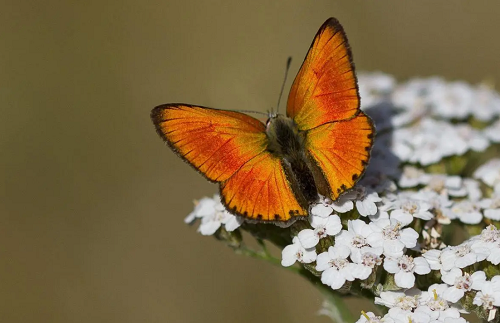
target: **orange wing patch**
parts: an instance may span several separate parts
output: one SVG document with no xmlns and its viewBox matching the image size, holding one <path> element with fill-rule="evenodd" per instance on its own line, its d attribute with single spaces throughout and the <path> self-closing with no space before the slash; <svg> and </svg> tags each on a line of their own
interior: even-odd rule
<svg viewBox="0 0 500 323">
<path fill-rule="evenodd" d="M 305 145 L 307 150 L 322 170 L 323 174 L 329 185 L 332 200 L 336 200 L 340 194 L 348 189 L 352 188 L 363 173 L 369 160 L 371 147 L 373 142 L 374 130 L 372 122 L 370 118 L 360 111 L 358 115 L 349 120 L 330 123 L 318 127 L 307 132 L 306 141 Z"/>
<path fill-rule="evenodd" d="M 211 181 L 220 182 L 226 180 L 230 177 L 249 160 L 258 155 L 266 149 L 267 143 L 264 124 L 256 119 L 240 113 L 213 109 L 182 104 L 168 104 L 154 108 L 151 114 L 152 119 L 160 136 L 166 141 L 173 150 Z"/>
<path fill-rule="evenodd" d="M 307 130 L 334 121 L 349 119 L 357 113 L 360 105 L 357 82 L 354 70 L 350 48 L 343 28 L 335 18 L 330 18 L 322 26 L 316 35 L 305 59 L 295 79 L 289 94 L 287 106 L 287 115 L 293 119 L 301 130 Z"/>
<path fill-rule="evenodd" d="M 267 152 L 263 152 L 244 165 L 235 175 L 225 182 L 221 183 L 221 191 L 222 201 L 226 208 L 232 212 L 250 219 L 265 221 L 287 221 L 294 217 L 303 217 L 307 216 L 307 211 L 299 203 L 294 195 L 279 158 L 274 156 Z"/>
</svg>

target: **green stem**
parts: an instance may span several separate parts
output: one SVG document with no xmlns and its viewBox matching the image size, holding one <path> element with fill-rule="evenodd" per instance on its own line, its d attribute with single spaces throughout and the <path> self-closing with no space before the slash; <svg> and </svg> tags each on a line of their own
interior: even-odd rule
<svg viewBox="0 0 500 323">
<path fill-rule="evenodd" d="M 328 286 L 321 283 L 320 287 L 317 283 L 315 286 L 319 289 L 323 296 L 330 306 L 329 311 L 330 309 L 331 318 L 337 323 L 351 323 L 356 321 L 352 314 L 348 309 L 341 295 L 337 292 L 333 290 Z"/>
<path fill-rule="evenodd" d="M 330 306 L 329 309 L 332 316 L 336 323 L 351 323 L 356 321 L 346 306 L 344 301 L 339 293 L 333 290 L 328 286 L 321 283 L 320 279 L 302 267 L 291 266 L 284 268 L 301 276 L 311 282 L 321 293 Z M 268 250 L 263 240 L 257 239 L 258 243 L 262 246 L 262 251 L 256 251 L 242 245 L 236 251 L 243 255 L 258 259 L 264 260 L 282 268 L 281 260 L 271 255 Z"/>
<path fill-rule="evenodd" d="M 270 262 L 272 264 L 277 266 L 282 267 L 280 259 L 276 258 L 271 255 L 267 251 L 256 251 L 249 248 L 243 245 L 239 247 L 241 248 L 236 249 L 235 251 L 240 254 L 254 258 L 259 259 Z M 284 268 L 295 273 L 300 274 L 300 268 L 299 268 L 291 266 L 290 267 L 286 267 Z"/>
</svg>

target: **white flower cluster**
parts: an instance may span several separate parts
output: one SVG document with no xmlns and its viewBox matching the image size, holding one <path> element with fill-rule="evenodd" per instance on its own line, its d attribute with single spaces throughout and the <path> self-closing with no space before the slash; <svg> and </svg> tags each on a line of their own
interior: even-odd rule
<svg viewBox="0 0 500 323">
<path fill-rule="evenodd" d="M 395 129 L 390 143 L 392 152 L 403 162 L 418 163 L 425 166 L 435 163 L 449 156 L 460 156 L 469 151 L 483 152 L 491 143 L 500 143 L 500 120 L 481 130 L 474 128 L 465 122 L 471 117 L 486 124 L 500 115 L 500 95 L 486 85 L 471 86 L 464 82 L 447 82 L 440 78 L 416 79 L 398 85 L 393 78 L 385 74 L 375 73 L 359 75 L 360 94 L 362 99 L 362 108 L 367 111 L 376 110 L 375 122 L 379 131 L 389 128 Z"/>
<path fill-rule="evenodd" d="M 333 289 L 341 289 L 347 281 L 367 280 L 381 264 L 387 273 L 393 274 L 395 285 L 403 291 L 415 288 L 415 275 L 426 275 L 436 270 L 440 273 L 442 283 L 429 289 L 430 294 L 435 288 L 444 301 L 434 296 L 435 303 L 442 304 L 444 313 L 430 313 L 426 301 L 419 301 L 418 310 L 398 309 L 390 310 L 387 318 L 397 321 L 400 315 L 427 322 L 438 320 L 444 322 L 449 318 L 458 319 L 458 309 L 448 309 L 447 302 L 456 303 L 472 292 L 474 297 L 474 304 L 489 312 L 493 318 L 500 303 L 500 277 L 496 276 L 488 282 L 484 271 L 471 272 L 470 268 L 484 261 L 496 266 L 500 265 L 500 231 L 493 225 L 487 226 L 481 233 L 456 246 L 446 246 L 441 240 L 441 234 L 435 229 L 441 229 L 455 220 L 467 224 L 479 224 L 485 221 L 496 220 L 500 207 L 498 191 L 493 189 L 490 197 L 484 198 L 477 180 L 439 174 L 429 174 L 412 166 L 406 166 L 401 174 L 398 186 L 414 190 L 401 190 L 394 184 L 380 194 L 360 186 L 335 202 L 322 201 L 311 208 L 310 222 L 312 229 L 303 229 L 294 239 L 293 244 L 284 248 L 282 255 L 282 266 L 292 266 L 296 261 L 310 264 L 316 262 L 315 269 L 321 273 L 321 281 Z M 489 182 L 484 184 L 498 188 L 498 182 L 491 180 L 492 176 L 483 174 L 498 174 L 500 163 L 488 162 L 475 172 L 474 176 L 481 180 L 488 178 Z M 342 229 L 341 220 L 342 215 L 355 209 L 363 218 L 347 221 L 347 229 Z M 334 244 L 324 251 L 316 254 L 320 240 L 333 236 Z M 421 235 L 411 225 L 418 221 L 424 226 Z M 360 321 L 368 319 L 363 315 Z"/>
<path fill-rule="evenodd" d="M 195 209 L 184 219 L 185 223 L 192 223 L 197 219 L 201 219 L 201 223 L 198 230 L 202 235 L 212 235 L 224 224 L 226 231 L 234 231 L 243 223 L 243 219 L 239 218 L 228 212 L 222 204 L 219 195 L 215 194 L 213 198 L 205 197 L 195 202 Z"/>
<path fill-rule="evenodd" d="M 473 117 L 484 123 L 500 115 L 500 96 L 483 86 L 475 89 L 463 83 L 446 83 L 439 79 L 420 80 L 397 86 L 392 78 L 381 74 L 360 77 L 361 94 L 366 110 L 375 121 L 379 132 L 372 153 L 372 159 L 365 175 L 356 188 L 333 203 L 322 202 L 312 207 L 310 219 L 313 229 L 305 229 L 298 233 L 294 246 L 310 252 L 306 263 L 314 263 L 318 242 L 331 235 L 332 246 L 316 255 L 316 270 L 321 273 L 321 281 L 333 289 L 340 289 L 349 281 L 368 279 L 381 264 L 386 272 L 393 275 L 396 288 L 401 288 L 400 292 L 382 292 L 381 297 L 408 295 L 416 290 L 416 275 L 428 275 L 440 277 L 442 283 L 432 285 L 427 292 L 412 296 L 413 307 L 408 309 L 403 300 L 382 319 L 397 321 L 461 321 L 457 305 L 468 295 L 473 296 L 474 304 L 489 312 L 489 320 L 493 319 L 499 306 L 500 280 L 498 275 L 487 281 L 484 271 L 472 269 L 483 261 L 495 266 L 500 265 L 500 243 L 499 230 L 493 225 L 487 226 L 482 232 L 457 246 L 445 246 L 442 237 L 444 226 L 458 221 L 468 225 L 483 225 L 500 220 L 500 159 L 493 159 L 476 169 L 471 178 L 445 174 L 446 168 L 439 174 L 426 172 L 421 166 L 436 164 L 451 156 L 461 156 L 469 151 L 482 152 L 495 142 L 500 142 L 500 121 L 478 130 L 463 122 L 466 118 Z M 361 218 L 347 221 L 347 230 L 338 225 L 343 214 L 354 209 L 354 204 Z M 283 266 L 302 260 L 292 254 L 283 254 Z M 369 313 L 361 316 L 360 321 L 381 320 Z M 336 223 L 330 228 L 316 225 L 319 217 L 323 223 Z M 414 228 L 417 223 L 421 229 L 418 233 Z M 458 303 L 451 308 L 448 303 Z"/>
<path fill-rule="evenodd" d="M 460 317 L 460 313 L 468 313 L 456 304 L 457 300 L 462 297 L 456 297 L 457 293 L 463 295 L 464 291 L 472 291 L 475 295 L 473 299 L 473 304 L 482 308 L 487 314 L 487 320 L 492 320 L 495 316 L 500 306 L 500 275 L 494 276 L 490 281 L 486 280 L 484 272 L 478 271 L 471 275 L 462 275 L 457 277 L 452 285 L 446 284 L 434 284 L 429 287 L 427 291 L 422 291 L 414 288 L 396 292 L 389 291 L 381 292 L 379 297 L 375 297 L 375 304 L 383 305 L 389 308 L 388 313 L 382 317 L 378 316 L 371 312 L 365 313 L 363 312 L 360 318 L 356 323 L 393 322 L 397 322 L 406 323 L 410 322 L 427 323 L 431 322 L 436 323 L 440 322 L 447 323 L 467 322 L 464 318 Z"/>
<path fill-rule="evenodd" d="M 462 82 L 448 83 L 439 78 L 417 79 L 398 85 L 391 76 L 379 73 L 359 76 L 360 93 L 364 109 L 375 122 L 377 133 L 368 168 L 356 187 L 333 202 L 321 196 L 320 202 L 310 206 L 308 224 L 299 226 L 290 244 L 283 248 L 281 264 L 286 267 L 300 263 L 334 290 L 356 286 L 369 289 L 376 296 L 375 303 L 389 307 L 388 313 L 382 317 L 364 311 L 358 323 L 377 322 L 425 323 L 430 322 L 459 323 L 467 322 L 459 313 L 473 310 L 489 321 L 499 318 L 500 294 L 500 158 L 493 158 L 489 148 L 500 141 L 500 96 L 485 85 L 474 87 Z M 200 200 L 185 222 L 201 218 L 200 232 L 205 235 L 214 234 L 223 224 L 227 231 L 236 230 L 244 220 L 227 213 L 216 194 L 213 199 L 205 198 Z M 459 226 L 477 234 L 462 242 L 444 238 L 453 234 L 450 230 Z M 489 156 L 482 159 L 483 165 L 477 167 L 477 159 L 467 165 L 469 154 L 483 154 Z M 351 284 L 358 279 L 362 284 Z"/>
</svg>

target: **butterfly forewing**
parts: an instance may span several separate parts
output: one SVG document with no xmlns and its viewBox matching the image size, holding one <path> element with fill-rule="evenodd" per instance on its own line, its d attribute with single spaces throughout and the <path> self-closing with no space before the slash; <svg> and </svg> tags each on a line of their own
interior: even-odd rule
<svg viewBox="0 0 500 323">
<path fill-rule="evenodd" d="M 304 133 L 306 151 L 321 173 L 328 186 L 328 192 L 322 192 L 334 200 L 338 198 L 341 193 L 353 187 L 364 171 L 368 162 L 373 141 L 374 129 L 370 118 L 360 111 L 360 99 L 351 51 L 343 28 L 335 18 L 330 18 L 322 26 L 316 35 L 299 72 L 293 84 L 288 98 L 287 113 L 294 121 L 299 129 Z"/>
<path fill-rule="evenodd" d="M 295 121 L 300 130 L 307 130 L 329 122 L 343 120 L 351 118 L 357 113 L 360 103 L 357 84 L 351 52 L 343 28 L 335 18 L 330 18 L 322 26 L 316 35 L 304 61 L 295 79 L 289 94 L 287 106 L 287 115 Z"/>
<path fill-rule="evenodd" d="M 160 136 L 182 157 L 210 180 L 217 182 L 225 181 L 247 162 L 265 150 L 267 145 L 267 141 L 264 124 L 256 119 L 241 113 L 207 108 L 182 104 L 169 104 L 156 107 L 151 114 L 153 121 Z"/>
</svg>

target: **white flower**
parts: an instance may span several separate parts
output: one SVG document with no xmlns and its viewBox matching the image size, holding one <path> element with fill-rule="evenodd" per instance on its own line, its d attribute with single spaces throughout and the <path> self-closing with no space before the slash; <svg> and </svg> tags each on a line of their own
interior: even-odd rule
<svg viewBox="0 0 500 323">
<path fill-rule="evenodd" d="M 228 212 L 222 204 L 218 195 L 214 195 L 213 199 L 207 198 L 203 198 L 196 203 L 195 210 L 188 215 L 185 219 L 185 223 L 191 223 L 197 218 L 201 218 L 201 223 L 198 230 L 202 235 L 213 235 L 224 223 L 226 231 L 233 231 L 239 227 L 243 223 L 243 219 L 239 218 Z"/>
<path fill-rule="evenodd" d="M 443 292 L 443 298 L 453 303 L 457 302 L 464 296 L 465 292 L 472 290 L 480 290 L 486 280 L 486 274 L 482 271 L 476 271 L 471 275 L 467 273 L 462 273 L 462 269 L 454 268 L 447 272 L 442 274 L 442 280 L 447 284 L 451 286 Z"/>
<path fill-rule="evenodd" d="M 429 287 L 427 291 L 422 292 L 421 296 L 419 300 L 419 306 L 416 311 L 422 311 L 426 313 L 430 316 L 432 320 L 435 320 L 443 322 L 447 317 L 456 318 L 460 317 L 460 311 L 455 307 L 450 307 L 449 303 L 442 296 L 449 286 L 446 284 L 434 284 Z"/>
<path fill-rule="evenodd" d="M 302 246 L 299 241 L 298 237 L 294 237 L 291 245 L 286 246 L 282 251 L 282 259 L 281 263 L 283 267 L 288 267 L 292 265 L 297 261 L 301 263 L 310 263 L 316 260 L 317 255 L 315 249 L 316 248 L 307 249 Z"/>
<path fill-rule="evenodd" d="M 486 260 L 490 262 L 495 265 L 500 264 L 500 230 L 496 229 L 496 226 L 490 225 L 485 228 L 479 236 L 479 239 L 474 240 L 471 247 L 476 248 L 481 248 L 484 253 L 488 253 Z M 484 248 L 489 251 L 484 251 L 483 247 Z"/>
<path fill-rule="evenodd" d="M 473 116 L 477 119 L 483 121 L 489 121 L 496 115 L 498 116 L 500 112 L 500 95 L 489 86 L 485 84 L 479 84 L 475 89 L 475 100 L 477 105 L 477 108 L 471 110 Z"/>
<path fill-rule="evenodd" d="M 364 188 L 360 187 L 358 189 L 358 198 L 355 203 L 357 209 L 361 216 L 369 216 L 377 214 L 377 207 L 376 203 L 383 201 L 378 195 L 378 193 L 374 191 L 370 192 Z"/>
<path fill-rule="evenodd" d="M 398 220 L 404 227 L 412 222 L 413 222 L 414 217 L 419 217 L 428 220 L 434 217 L 429 211 L 432 207 L 431 204 L 426 201 L 426 196 L 422 195 L 424 193 L 417 193 L 410 191 L 403 191 L 396 194 L 386 194 L 383 199 L 383 205 L 379 206 L 381 210 L 396 210 L 391 213 L 391 219 Z"/>
<path fill-rule="evenodd" d="M 382 217 L 368 225 L 375 231 L 367 237 L 367 242 L 374 248 L 382 247 L 386 256 L 398 257 L 403 255 L 403 248 L 412 248 L 416 246 L 419 234 L 412 228 L 402 228 L 403 226 L 400 222 L 391 218 Z"/>
<path fill-rule="evenodd" d="M 410 224 L 413 220 L 413 218 L 420 218 L 424 220 L 429 220 L 433 218 L 433 214 L 428 210 L 432 209 L 430 204 L 422 201 L 408 199 L 401 201 L 400 209 L 396 209 L 391 212 L 391 218 L 402 219 L 399 221 L 405 224 Z"/>
<path fill-rule="evenodd" d="M 361 258 L 363 252 L 370 252 L 379 255 L 383 252 L 382 248 L 377 249 L 371 248 L 366 240 L 368 236 L 374 232 L 372 228 L 367 224 L 360 220 L 348 220 L 348 231 L 343 230 L 335 239 L 335 243 L 347 246 L 351 252 L 350 256 L 353 261 L 358 263 L 362 261 L 362 256 Z"/>
<path fill-rule="evenodd" d="M 464 200 L 457 202 L 453 205 L 449 211 L 447 211 L 445 215 L 451 219 L 458 219 L 462 222 L 468 224 L 479 224 L 482 220 L 482 214 L 480 211 L 480 207 L 477 202 L 475 202 L 468 200 Z"/>
<path fill-rule="evenodd" d="M 310 216 L 310 223 L 314 230 L 310 229 L 304 229 L 298 233 L 298 237 L 302 245 L 306 248 L 311 248 L 317 245 L 320 239 L 329 236 L 327 235 L 333 236 L 340 232 L 342 228 L 341 222 L 339 216 L 334 213 L 326 218 L 314 215 Z"/>
<path fill-rule="evenodd" d="M 387 306 L 385 307 L 392 308 L 397 307 L 403 310 L 408 310 L 412 311 L 418 306 L 419 302 L 418 302 L 421 292 L 420 290 L 416 289 L 409 289 L 408 291 L 402 292 L 385 291 L 380 293 L 380 297 L 375 297 L 374 303 L 380 305 Z"/>
<path fill-rule="evenodd" d="M 467 124 L 461 124 L 455 126 L 456 131 L 458 136 L 467 143 L 468 148 L 474 151 L 481 152 L 485 150 L 489 145 L 489 140 L 479 131 L 473 128 Z"/>
<path fill-rule="evenodd" d="M 464 119 L 471 113 L 474 100 L 474 92 L 470 86 L 466 83 L 461 81 L 447 83 L 444 82 L 436 86 L 435 90 L 431 92 L 427 98 L 428 102 L 433 108 L 433 113 L 438 116 L 450 119 Z"/>
<path fill-rule="evenodd" d="M 488 249 L 489 250 L 489 254 L 486 259 L 488 261 L 495 265 L 496 265 L 500 264 L 500 239 L 493 242 L 482 244 L 480 246 Z"/>
<path fill-rule="evenodd" d="M 479 240 L 486 242 L 494 242 L 500 240 L 500 230 L 495 227 L 494 225 L 490 224 L 485 229 L 484 228 L 479 236 Z"/>
<path fill-rule="evenodd" d="M 382 260 L 380 254 L 376 254 L 372 252 L 368 251 L 362 251 L 361 260 L 359 263 L 352 263 L 352 273 L 353 277 L 363 280 L 368 278 L 372 273 L 375 267 L 382 265 Z"/>
<path fill-rule="evenodd" d="M 468 196 L 470 200 L 475 201 L 477 201 L 482 198 L 482 193 L 479 182 L 473 179 L 469 178 L 464 178 L 463 183 L 467 191 Z"/>
<path fill-rule="evenodd" d="M 317 265 L 315 270 L 323 271 L 321 277 L 322 283 L 329 286 L 333 289 L 338 289 L 342 287 L 346 281 L 352 281 L 355 279 L 352 275 L 352 264 L 347 259 L 350 253 L 350 249 L 343 245 L 336 245 L 329 248 L 327 252 L 320 253 L 316 260 Z"/>
<path fill-rule="evenodd" d="M 321 202 L 315 205 L 311 209 L 311 214 L 316 216 L 323 217 L 327 217 L 335 211 L 342 213 L 348 212 L 354 208 L 354 204 L 352 201 L 356 196 L 356 192 L 349 191 L 340 196 L 335 202 L 330 201 L 329 199 L 323 198 Z"/>
<path fill-rule="evenodd" d="M 484 135 L 493 142 L 497 143 L 500 142 L 500 120 L 498 120 L 491 125 L 483 130 Z"/>
<path fill-rule="evenodd" d="M 463 179 L 458 176 L 449 176 L 441 174 L 433 174 L 429 175 L 425 184 L 427 184 L 426 189 L 431 190 L 441 195 L 447 195 L 455 197 L 464 197 L 468 195 L 473 200 L 477 200 L 482 194 L 479 187 L 479 183 L 477 181 L 470 179 Z"/>
<path fill-rule="evenodd" d="M 411 166 L 408 165 L 403 168 L 403 172 L 400 179 L 399 180 L 399 186 L 405 188 L 418 186 L 418 185 L 427 183 L 429 180 L 429 175 L 427 174 L 421 169 Z"/>
<path fill-rule="evenodd" d="M 490 281 L 486 281 L 482 286 L 474 298 L 473 304 L 481 306 L 486 310 L 491 310 L 495 307 L 500 307 L 500 276 L 496 276 Z M 498 281 L 498 283 L 495 282 Z"/>
<path fill-rule="evenodd" d="M 448 214 L 450 212 L 450 208 L 453 204 L 453 202 L 449 200 L 447 194 L 439 194 L 434 191 L 423 189 L 411 195 L 412 199 L 425 202 L 434 212 L 436 221 L 441 224 L 448 224 L 452 221 L 444 214 Z"/>
<path fill-rule="evenodd" d="M 352 210 L 354 206 L 353 200 L 356 199 L 357 194 L 358 193 L 354 190 L 347 192 L 343 194 L 335 201 L 331 203 L 331 207 L 336 211 L 340 213 L 345 213 Z"/>
<path fill-rule="evenodd" d="M 333 213 L 333 209 L 331 206 L 331 205 L 323 203 L 318 203 L 311 208 L 311 215 L 321 217 L 325 217 L 325 218 L 329 216 Z"/>
<path fill-rule="evenodd" d="M 487 198 L 482 200 L 478 202 L 478 204 L 483 210 L 484 208 L 484 215 L 485 217 L 496 221 L 500 221 L 500 191 L 495 190 L 495 191 L 490 198 Z"/>
<path fill-rule="evenodd" d="M 434 89 L 428 97 L 428 102 L 434 107 L 433 111 L 435 115 L 449 119 L 465 119 L 472 111 L 472 107 L 474 103 L 475 94 L 470 85 L 462 81 L 447 83 L 443 82 L 440 87 Z"/>
<path fill-rule="evenodd" d="M 431 270 L 425 258 L 421 257 L 414 258 L 410 256 L 404 255 L 397 258 L 386 258 L 384 261 L 384 268 L 387 272 L 395 274 L 394 278 L 397 286 L 404 288 L 412 288 L 415 282 L 415 278 L 414 273 L 421 275 L 428 274 Z"/>
<path fill-rule="evenodd" d="M 443 250 L 440 257 L 442 264 L 442 269 L 447 272 L 453 268 L 464 268 L 473 264 L 481 261 L 487 258 L 489 254 L 489 250 L 483 246 L 467 241 L 457 246 L 448 247 Z"/>
<path fill-rule="evenodd" d="M 442 250 L 432 249 L 427 251 L 421 255 L 426 259 L 429 265 L 432 270 L 441 270 L 442 268 L 441 256 Z"/>
<path fill-rule="evenodd" d="M 221 201 L 218 195 L 214 195 L 214 197 L 212 198 L 205 197 L 199 200 L 200 201 L 195 201 L 195 208 L 184 220 L 185 223 L 191 223 L 197 218 L 203 218 L 203 217 L 212 215 L 215 211 L 214 211 L 217 204 L 217 201 Z"/>
<path fill-rule="evenodd" d="M 492 159 L 478 168 L 473 174 L 474 178 L 480 179 L 482 181 L 487 185 L 491 187 L 495 187 L 500 181 L 500 158 L 495 158 L 497 159 Z"/>
<path fill-rule="evenodd" d="M 500 276 L 495 276 L 490 281 L 486 281 L 481 288 L 481 290 L 477 293 L 472 302 L 474 305 L 481 306 L 484 311 L 488 311 L 488 321 L 492 321 L 495 317 L 497 311 L 500 306 Z"/>
<path fill-rule="evenodd" d="M 403 128 L 405 129 L 396 129 L 393 136 L 395 139 L 391 144 L 391 149 L 392 153 L 396 156 L 402 161 L 409 161 L 414 154 L 414 147 L 410 143 L 409 137 L 412 135 L 408 130 L 409 129 Z"/>
<path fill-rule="evenodd" d="M 428 118 L 423 118 L 420 122 L 407 128 L 399 129 L 395 132 L 393 137 L 395 142 L 400 142 L 410 147 L 413 151 L 407 156 L 399 156 L 397 150 L 393 152 L 401 159 L 407 157 L 407 161 L 414 163 L 419 163 L 425 166 L 438 162 L 444 157 L 456 154 L 463 154 L 467 149 L 467 144 L 462 141 L 458 141 L 457 137 L 452 126 L 448 122 L 442 121 L 438 121 Z"/>
<path fill-rule="evenodd" d="M 386 100 L 387 95 L 391 92 L 395 84 L 395 81 L 393 77 L 379 72 L 367 74 L 368 73 L 362 73 L 358 74 L 358 79 L 359 91 L 361 99 L 362 105 L 361 107 L 364 111 L 372 106 L 380 103 Z M 380 129 L 378 122 L 377 124 L 377 129 Z"/>
</svg>

